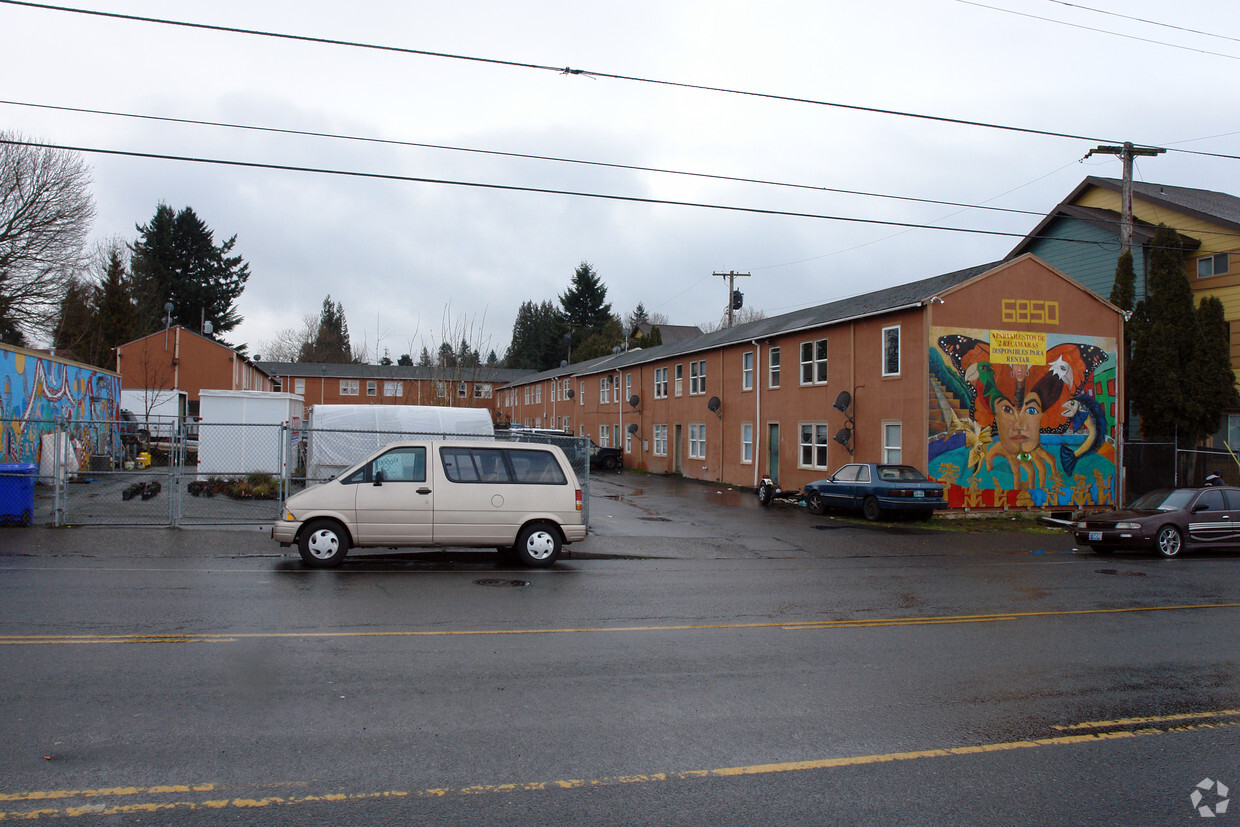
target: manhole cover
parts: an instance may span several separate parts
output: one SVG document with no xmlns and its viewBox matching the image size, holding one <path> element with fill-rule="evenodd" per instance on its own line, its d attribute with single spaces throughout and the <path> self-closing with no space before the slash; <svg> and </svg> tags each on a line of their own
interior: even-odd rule
<svg viewBox="0 0 1240 827">
<path fill-rule="evenodd" d="M 638 517 L 639 520 L 647 521 L 668 522 L 673 521 L 669 518 L 657 516 L 647 516 L 645 517 Z"/>
<path fill-rule="evenodd" d="M 1115 569 L 1100 569 L 1095 571 L 1100 574 L 1111 575 L 1116 575 L 1142 577 L 1147 575 L 1145 572 L 1137 571 L 1125 571 L 1121 572 Z"/>
<path fill-rule="evenodd" d="M 476 585 L 496 587 L 526 587 L 531 585 L 529 581 L 504 579 L 480 579 L 475 581 Z"/>
</svg>

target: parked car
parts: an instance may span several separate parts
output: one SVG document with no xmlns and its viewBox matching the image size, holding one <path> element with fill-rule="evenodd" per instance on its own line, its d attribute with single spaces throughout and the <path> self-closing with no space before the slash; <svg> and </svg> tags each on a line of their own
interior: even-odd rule
<svg viewBox="0 0 1240 827">
<path fill-rule="evenodd" d="M 1139 497 L 1123 510 L 1088 516 L 1073 525 L 1075 541 L 1102 554 L 1123 549 L 1154 549 L 1165 558 L 1175 557 L 1187 548 L 1240 547 L 1240 487 L 1209 486 L 1200 488 L 1158 489 Z"/>
<path fill-rule="evenodd" d="M 389 444 L 333 479 L 290 496 L 271 536 L 285 547 L 296 543 L 303 561 L 314 568 L 340 565 L 350 547 L 492 547 L 528 566 L 549 567 L 559 558 L 563 545 L 586 539 L 581 485 L 560 447 L 550 445 L 473 439 L 403 441 Z"/>
<path fill-rule="evenodd" d="M 929 479 L 914 467 L 906 465 L 863 463 L 851 463 L 843 466 L 830 477 L 809 483 L 804 489 L 803 498 L 811 513 L 820 514 L 829 508 L 859 510 L 866 519 L 872 521 L 879 519 L 884 511 L 899 511 L 926 518 L 930 517 L 935 509 L 947 508 L 942 485 Z"/>
<path fill-rule="evenodd" d="M 150 433 L 145 423 L 139 421 L 133 413 L 126 409 L 120 409 L 117 425 L 117 430 L 123 445 L 134 445 L 144 448 L 150 444 Z"/>
<path fill-rule="evenodd" d="M 622 468 L 623 460 L 621 449 L 617 447 L 600 447 L 591 438 L 590 459 L 591 468 L 598 468 L 604 470 L 618 470 Z"/>
</svg>

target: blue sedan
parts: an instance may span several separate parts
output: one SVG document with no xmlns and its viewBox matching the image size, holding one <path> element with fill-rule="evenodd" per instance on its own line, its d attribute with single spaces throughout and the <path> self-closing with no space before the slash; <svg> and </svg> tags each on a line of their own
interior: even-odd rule
<svg viewBox="0 0 1240 827">
<path fill-rule="evenodd" d="M 829 478 L 809 483 L 802 494 L 810 513 L 822 514 L 829 508 L 860 510 L 866 520 L 878 520 L 884 511 L 903 511 L 925 518 L 932 516 L 933 510 L 947 508 L 942 486 L 911 466 L 867 463 L 852 463 L 844 466 Z"/>
</svg>

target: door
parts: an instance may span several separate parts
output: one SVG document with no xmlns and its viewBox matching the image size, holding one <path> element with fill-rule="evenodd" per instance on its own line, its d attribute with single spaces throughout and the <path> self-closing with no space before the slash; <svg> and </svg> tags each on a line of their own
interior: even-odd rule
<svg viewBox="0 0 1240 827">
<path fill-rule="evenodd" d="M 433 510 L 433 490 L 428 477 L 427 450 L 426 446 L 402 446 L 383 453 L 352 475 L 346 483 L 357 477 L 355 501 L 358 545 L 410 545 L 429 544 L 432 540 Z"/>
<path fill-rule="evenodd" d="M 1233 527 L 1231 521 L 1231 516 L 1222 488 L 1210 488 L 1203 491 L 1189 508 L 1188 539 L 1192 544 L 1210 544 L 1228 542 L 1232 535 Z"/>
<path fill-rule="evenodd" d="M 681 463 L 682 455 L 682 427 L 680 423 L 674 424 L 674 464 L 673 473 L 681 473 L 682 467 Z"/>
<path fill-rule="evenodd" d="M 779 423 L 768 423 L 768 475 L 775 484 L 779 484 Z"/>
</svg>

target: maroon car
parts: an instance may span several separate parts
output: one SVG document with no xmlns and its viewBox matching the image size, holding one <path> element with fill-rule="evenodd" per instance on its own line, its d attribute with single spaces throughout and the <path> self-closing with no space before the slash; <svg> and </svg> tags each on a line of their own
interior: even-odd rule
<svg viewBox="0 0 1240 827">
<path fill-rule="evenodd" d="M 1123 510 L 1089 516 L 1073 525 L 1073 533 L 1077 543 L 1090 546 L 1095 552 L 1104 553 L 1125 549 L 1155 549 L 1164 557 L 1176 557 L 1182 550 L 1200 548 L 1240 547 L 1240 487 L 1209 486 L 1201 488 L 1158 489 L 1141 496 Z"/>
</svg>

